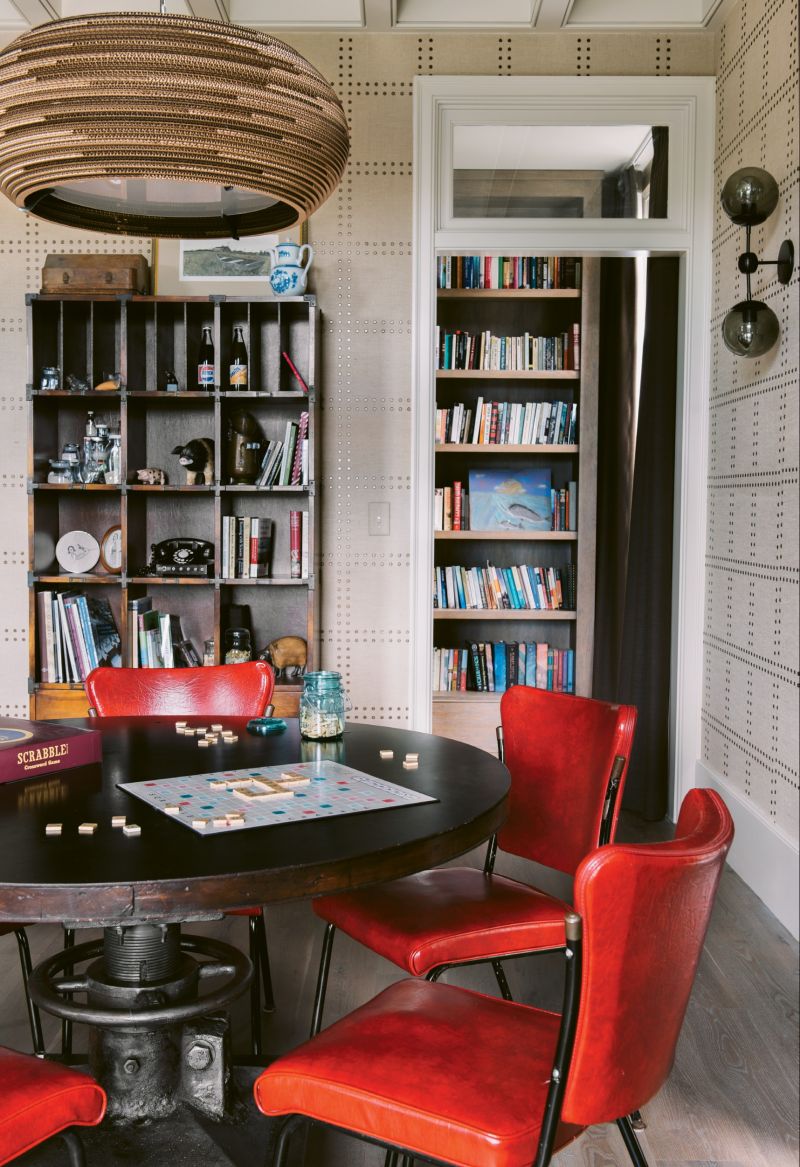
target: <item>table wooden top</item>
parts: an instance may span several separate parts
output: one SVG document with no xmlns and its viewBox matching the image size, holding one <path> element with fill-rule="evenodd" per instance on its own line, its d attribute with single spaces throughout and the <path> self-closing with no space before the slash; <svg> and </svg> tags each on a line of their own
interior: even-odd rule
<svg viewBox="0 0 800 1167">
<path fill-rule="evenodd" d="M 436 865 L 461 854 L 488 838 L 504 820 L 510 780 L 506 768 L 488 753 L 459 742 L 392 727 L 350 724 L 340 743 L 302 743 L 295 719 L 281 736 L 259 737 L 246 733 L 244 721 L 220 717 L 224 725 L 239 729 L 239 741 L 223 750 L 225 768 L 296 763 L 322 756 L 433 796 L 439 801 L 299 823 L 243 830 L 230 835 L 203 837 L 118 788 L 120 782 L 207 772 L 219 764 L 215 753 L 198 749 L 195 740 L 177 735 L 174 718 L 110 718 L 68 722 L 103 731 L 103 763 L 0 786 L 0 922 L 67 921 L 84 924 L 131 920 L 183 920 L 212 915 L 226 909 L 308 897 L 383 881 Z M 111 827 L 111 816 L 122 814 L 142 827 L 142 836 L 129 838 Z M 401 761 L 410 750 L 419 753 L 419 770 L 404 771 Z M 47 822 L 63 822 L 61 837 L 45 837 Z M 94 836 L 78 836 L 80 822 L 98 822 Z M 391 762 L 378 759 L 381 748 L 395 750 Z"/>
</svg>

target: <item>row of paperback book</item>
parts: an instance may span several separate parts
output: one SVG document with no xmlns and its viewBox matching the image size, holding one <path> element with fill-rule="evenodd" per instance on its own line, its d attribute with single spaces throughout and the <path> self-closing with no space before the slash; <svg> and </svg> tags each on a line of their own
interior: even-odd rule
<svg viewBox="0 0 800 1167">
<path fill-rule="evenodd" d="M 434 566 L 433 603 L 435 609 L 476 610 L 575 610 L 575 568 L 573 564 L 558 568 L 521 564 L 500 568 L 488 563 L 486 567 Z"/>
<path fill-rule="evenodd" d="M 466 648 L 434 648 L 433 686 L 434 692 L 455 692 L 464 691 L 503 692 L 517 684 L 564 693 L 574 693 L 574 651 L 570 649 L 557 649 L 544 642 L 469 642 Z"/>
<path fill-rule="evenodd" d="M 224 516 L 222 522 L 222 549 L 221 572 L 222 578 L 228 579 L 251 578 L 265 578 L 269 576 L 273 541 L 273 523 L 271 519 L 254 516 Z"/>
<path fill-rule="evenodd" d="M 41 590 L 36 594 L 38 635 L 39 675 L 42 683 L 81 683 L 94 668 L 101 666 L 119 667 L 121 663 L 121 640 L 110 604 L 104 597 L 75 591 L 57 591 Z"/>
<path fill-rule="evenodd" d="M 470 493 L 461 481 L 456 481 L 450 486 L 436 487 L 434 491 L 434 531 L 466 531 L 473 530 L 491 532 L 494 528 L 479 526 L 473 527 L 471 519 Z M 550 524 L 548 529 L 554 531 L 577 531 L 577 482 L 571 481 L 564 487 L 550 489 Z M 475 489 L 479 501 L 483 502 L 479 486 L 475 480 L 480 476 L 475 472 L 470 472 L 470 481 Z M 477 513 L 479 523 L 487 508 L 482 506 Z M 519 530 L 526 529 L 520 523 Z M 513 529 L 509 526 L 503 530 Z"/>
<path fill-rule="evenodd" d="M 269 441 L 263 456 L 259 475 L 254 485 L 260 487 L 296 485 L 308 485 L 308 436 L 309 414 L 304 410 L 297 421 L 291 420 L 287 422 L 283 440 L 275 439 Z"/>
<path fill-rule="evenodd" d="M 459 402 L 448 408 L 436 409 L 435 444 L 512 445 L 550 445 L 573 444 L 577 441 L 578 404 L 565 402 L 534 402 L 520 403 L 500 401 L 486 401 L 479 395 L 474 408 Z"/>
<path fill-rule="evenodd" d="M 577 257 L 541 256 L 525 256 L 454 255 L 439 257 L 437 261 L 437 286 L 441 289 L 581 289 L 581 259 Z"/>
<path fill-rule="evenodd" d="M 492 334 L 490 330 L 475 333 L 460 329 L 450 330 L 436 326 L 436 370 L 531 371 L 580 370 L 580 325 L 575 321 L 569 330 L 550 336 L 539 336 L 526 332 L 520 335 L 502 336 Z"/>
<path fill-rule="evenodd" d="M 159 668 L 196 667 L 203 664 L 193 643 L 185 637 L 180 616 L 154 609 L 152 597 L 146 596 L 128 600 L 128 663 L 131 668 Z"/>
</svg>

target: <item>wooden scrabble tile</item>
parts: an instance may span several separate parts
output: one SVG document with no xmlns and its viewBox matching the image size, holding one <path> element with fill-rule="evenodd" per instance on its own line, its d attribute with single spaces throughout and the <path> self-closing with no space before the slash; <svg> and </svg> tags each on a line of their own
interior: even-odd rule
<svg viewBox="0 0 800 1167">
<path fill-rule="evenodd" d="M 224 828 L 228 826 L 228 821 L 227 817 L 214 817 L 212 820 L 212 825 L 217 828 Z"/>
<path fill-rule="evenodd" d="M 223 725 L 220 723 L 213 723 L 210 727 L 212 731 L 218 732 L 223 730 Z"/>
<path fill-rule="evenodd" d="M 259 782 L 258 787 L 254 784 L 247 787 L 239 788 L 233 791 L 234 796 L 250 802 L 261 799 L 276 799 L 293 797 L 291 789 L 281 789 L 276 783 L 269 787 L 264 784 Z"/>
<path fill-rule="evenodd" d="M 419 754 L 415 752 L 407 752 L 405 756 L 405 761 L 410 762 L 419 762 Z"/>
<path fill-rule="evenodd" d="M 311 779 L 305 775 L 289 771 L 281 773 L 276 781 L 282 784 L 295 786 L 306 785 L 310 784 Z"/>
<path fill-rule="evenodd" d="M 418 761 L 412 761 L 404 760 L 402 764 L 403 768 L 407 770 L 416 770 L 418 767 Z"/>
<path fill-rule="evenodd" d="M 223 734 L 223 744 L 234 744 L 238 742 L 238 735 L 232 734 Z"/>
<path fill-rule="evenodd" d="M 388 760 L 394 758 L 394 751 L 390 749 L 383 749 L 379 751 L 379 755 L 381 759 Z"/>
<path fill-rule="evenodd" d="M 197 829 L 201 830 L 205 830 L 208 825 L 208 820 L 204 818 L 192 818 L 192 826 Z"/>
<path fill-rule="evenodd" d="M 198 735 L 205 735 L 208 733 L 208 729 L 207 725 L 202 727 L 195 727 L 195 733 Z"/>
<path fill-rule="evenodd" d="M 114 815 L 111 819 L 111 824 L 112 828 L 121 828 L 125 826 L 127 820 L 125 815 Z"/>
<path fill-rule="evenodd" d="M 186 728 L 187 723 L 184 719 L 180 721 L 176 721 L 175 724 L 176 731 L 181 731 Z"/>
<path fill-rule="evenodd" d="M 207 748 L 212 744 L 204 738 L 202 738 L 197 741 L 197 745 L 200 747 Z"/>
<path fill-rule="evenodd" d="M 126 823 L 123 829 L 123 833 L 127 836 L 137 836 L 141 835 L 141 828 L 139 825 L 132 823 Z"/>
<path fill-rule="evenodd" d="M 49 836 L 60 836 L 62 833 L 62 823 L 48 823 L 46 825 L 45 834 Z"/>
<path fill-rule="evenodd" d="M 216 790 L 223 789 L 227 789 L 232 786 L 235 780 L 228 781 L 223 779 L 213 779 L 209 781 L 209 787 Z"/>
<path fill-rule="evenodd" d="M 170 804 L 172 805 L 165 805 L 164 809 L 165 813 L 172 815 L 180 815 L 180 805 Z"/>
<path fill-rule="evenodd" d="M 86 822 L 79 825 L 78 829 L 78 833 L 82 835 L 93 835 L 97 829 L 98 823 Z"/>
<path fill-rule="evenodd" d="M 195 730 L 193 727 L 185 726 L 181 732 L 186 736 L 193 737 L 195 734 Z"/>
</svg>

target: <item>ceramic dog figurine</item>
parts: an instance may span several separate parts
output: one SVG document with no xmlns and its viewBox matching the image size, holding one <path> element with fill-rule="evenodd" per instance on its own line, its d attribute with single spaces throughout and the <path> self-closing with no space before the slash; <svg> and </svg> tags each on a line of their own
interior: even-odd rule
<svg viewBox="0 0 800 1167">
<path fill-rule="evenodd" d="M 172 451 L 186 471 L 187 479 L 187 485 L 211 485 L 213 481 L 214 469 L 214 441 L 209 438 L 192 439 L 185 446 L 176 446 Z"/>
</svg>

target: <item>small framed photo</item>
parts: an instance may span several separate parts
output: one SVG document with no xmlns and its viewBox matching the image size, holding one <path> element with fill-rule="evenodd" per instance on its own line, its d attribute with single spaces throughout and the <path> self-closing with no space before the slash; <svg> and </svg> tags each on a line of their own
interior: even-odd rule
<svg viewBox="0 0 800 1167">
<path fill-rule="evenodd" d="M 122 539 L 121 528 L 118 524 L 109 528 L 102 537 L 100 541 L 99 560 L 100 566 L 109 574 L 117 575 L 121 573 L 122 567 Z"/>
<path fill-rule="evenodd" d="M 269 280 L 271 270 L 270 249 L 283 242 L 307 243 L 307 223 L 280 233 L 248 236 L 237 239 L 153 239 L 153 295 L 206 295 L 261 296 L 271 294 L 272 290 Z"/>
</svg>

